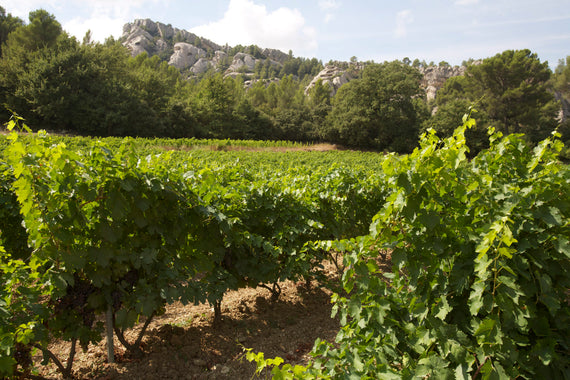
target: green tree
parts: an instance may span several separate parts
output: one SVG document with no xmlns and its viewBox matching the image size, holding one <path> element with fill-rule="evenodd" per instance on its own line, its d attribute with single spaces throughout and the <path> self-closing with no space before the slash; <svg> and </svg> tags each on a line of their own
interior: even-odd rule
<svg viewBox="0 0 570 380">
<path fill-rule="evenodd" d="M 537 56 L 528 50 L 509 50 L 484 60 L 480 65 L 473 64 L 469 65 L 464 76 L 449 79 L 438 93 L 436 99 L 437 111 L 433 119 L 428 124 L 447 137 L 459 122 L 451 116 L 464 107 L 459 114 L 465 114 L 469 105 L 474 105 L 477 110 L 477 127 L 467 134 L 468 145 L 475 149 L 472 154 L 489 145 L 485 131 L 491 126 L 506 134 L 515 133 L 524 133 L 529 141 L 535 143 L 547 137 L 557 125 L 556 118 L 557 105 L 548 85 L 551 74 L 547 62 L 541 63 Z"/>
<path fill-rule="evenodd" d="M 118 43 L 98 44 L 82 44 L 62 33 L 52 47 L 44 46 L 29 52 L 17 45 L 11 33 L 4 58 L 0 62 L 0 87 L 3 91 L 3 103 L 9 108 L 24 116 L 32 125 L 49 130 L 101 136 L 116 135 L 191 137 L 196 133 L 191 128 L 195 124 L 189 103 L 176 94 L 184 93 L 180 73 L 156 57 L 149 58 L 144 54 L 132 59 L 126 49 Z"/>
<path fill-rule="evenodd" d="M 145 109 L 136 110 L 133 106 L 132 97 L 125 85 L 127 52 L 121 47 L 106 48 L 102 46 L 81 46 L 74 38 L 60 38 L 53 48 L 44 47 L 27 55 L 21 55 L 21 50 L 7 49 L 6 55 L 0 64 L 0 85 L 7 89 L 6 98 L 6 105 L 25 117 L 33 125 L 50 130 L 61 130 L 82 134 L 106 135 L 126 133 L 123 126 L 135 120 L 129 120 L 125 112 L 127 109 L 135 115 Z"/>
<path fill-rule="evenodd" d="M 552 85 L 554 89 L 564 95 L 568 99 L 570 99 L 570 56 L 567 56 L 565 60 L 564 59 L 560 59 L 558 64 L 552 77 Z"/>
<path fill-rule="evenodd" d="M 141 54 L 136 57 L 129 59 L 127 77 L 131 85 L 130 89 L 136 103 L 145 109 L 144 118 L 136 124 L 139 130 L 137 134 L 151 136 L 188 137 L 193 137 L 196 132 L 191 128 L 195 123 L 190 105 L 179 93 L 184 91 L 184 87 L 188 85 L 182 78 L 179 71 L 156 56 L 148 58 L 145 54 Z"/>
<path fill-rule="evenodd" d="M 330 105 L 331 89 L 329 83 L 323 83 L 322 79 L 319 79 L 314 86 L 310 88 L 307 95 L 308 97 L 308 105 L 312 107 L 317 107 L 322 104 L 326 105 Z"/>
<path fill-rule="evenodd" d="M 244 139 L 257 140 L 274 140 L 278 132 L 275 127 L 271 119 L 265 114 L 252 105 L 248 98 L 242 97 L 238 102 L 233 112 L 234 119 L 235 119 L 234 123 L 239 126 L 239 129 L 233 137 Z"/>
<path fill-rule="evenodd" d="M 266 93 L 266 88 L 265 84 L 263 80 L 258 80 L 253 82 L 251 86 L 246 93 L 246 97 L 255 108 L 259 108 L 267 111 L 265 106 L 267 102 Z"/>
<path fill-rule="evenodd" d="M 388 63 L 367 65 L 362 73 L 362 78 L 353 80 L 340 88 L 332 102 L 332 110 L 329 116 L 329 129 L 327 134 L 329 139 L 348 146 L 364 148 L 385 149 L 401 152 L 409 151 L 416 145 L 423 112 L 418 109 L 419 103 L 413 98 L 420 98 L 423 94 L 420 85 L 421 75 L 418 70 L 410 66 L 405 65 L 398 61 Z"/>
<path fill-rule="evenodd" d="M 11 32 L 15 30 L 19 27 L 24 25 L 23 21 L 20 18 L 12 16 L 10 13 L 6 14 L 6 10 L 0 6 L 0 58 L 2 55 L 2 49 L 3 45 L 7 42 L 8 36 Z"/>
<path fill-rule="evenodd" d="M 37 50 L 43 47 L 51 47 L 55 45 L 58 38 L 63 32 L 61 25 L 52 14 L 49 14 L 46 10 L 41 9 L 29 12 L 29 24 L 14 30 L 8 38 L 13 40 L 11 44 L 16 45 L 28 51 L 32 51 Z"/>
<path fill-rule="evenodd" d="M 528 139 L 535 143 L 547 137 L 556 126 L 556 104 L 553 96 L 547 86 L 551 73 L 547 62 L 541 63 L 537 55 L 526 49 L 516 51 L 508 50 L 491 58 L 485 59 L 481 65 L 472 65 L 468 67 L 467 74 L 471 79 L 472 86 L 469 90 L 475 98 L 481 98 L 481 106 L 489 116 L 491 123 L 504 133 L 525 133 Z"/>
<path fill-rule="evenodd" d="M 208 137 L 219 138 L 237 137 L 236 125 L 233 111 L 236 104 L 236 100 L 233 96 L 233 79 L 229 78 L 224 78 L 221 73 L 208 74 L 199 84 L 195 99 L 197 112 L 198 121 Z"/>
<path fill-rule="evenodd" d="M 443 138 L 451 136 L 456 128 L 463 124 L 463 115 L 469 112 L 471 106 L 475 106 L 476 110 L 477 124 L 465 132 L 468 145 L 472 154 L 488 147 L 487 127 L 489 122 L 489 117 L 476 98 L 474 100 L 469 88 L 473 86 L 470 81 L 471 77 L 461 76 L 449 78 L 445 83 L 443 88 L 438 91 L 432 117 L 428 119 L 423 123 L 422 130 L 425 131 L 430 128 L 434 129 L 439 137 Z"/>
</svg>

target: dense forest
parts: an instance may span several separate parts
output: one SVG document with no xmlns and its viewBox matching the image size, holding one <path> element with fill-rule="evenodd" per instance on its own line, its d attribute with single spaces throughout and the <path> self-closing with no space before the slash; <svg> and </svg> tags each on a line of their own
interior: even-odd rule
<svg viewBox="0 0 570 380">
<path fill-rule="evenodd" d="M 290 57 L 281 67 L 258 64 L 251 75 L 224 76 L 222 71 L 213 69 L 200 76 L 189 77 L 167 63 L 164 56 L 141 54 L 133 58 L 128 49 L 111 37 L 103 44 L 91 42 L 89 32 L 82 41 L 68 35 L 54 16 L 43 10 L 31 11 L 27 23 L 0 7 L 0 119 L 4 124 L 14 112 L 23 117 L 36 128 L 73 134 L 99 136 L 142 136 L 288 140 L 307 142 L 330 142 L 352 148 L 408 152 L 416 146 L 421 132 L 433 127 L 441 137 L 449 136 L 455 127 L 461 124 L 461 116 L 471 107 L 476 109 L 477 126 L 468 131 L 468 142 L 473 154 L 486 146 L 488 127 L 504 133 L 524 133 L 529 142 L 540 141 L 558 128 L 563 140 L 570 139 L 569 122 L 560 116 L 563 103 L 570 99 L 570 56 L 560 62 L 554 72 L 530 50 L 508 50 L 483 60 L 466 62 L 465 75 L 448 79 L 434 101 L 428 102 L 421 84 L 422 76 L 418 68 L 425 64 L 415 60 L 357 64 L 356 60 L 346 63 L 348 69 L 354 68 L 354 78 L 333 95 L 327 83 L 320 82 L 306 91 L 308 84 L 323 67 L 319 60 Z M 230 49 L 232 53 L 260 54 L 257 46 L 238 46 Z"/>
</svg>

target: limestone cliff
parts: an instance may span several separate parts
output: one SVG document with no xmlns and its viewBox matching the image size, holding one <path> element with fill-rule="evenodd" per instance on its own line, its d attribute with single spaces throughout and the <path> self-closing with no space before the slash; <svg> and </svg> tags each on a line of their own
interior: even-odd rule
<svg viewBox="0 0 570 380">
<path fill-rule="evenodd" d="M 123 28 L 123 34 L 120 40 L 123 44 L 131 50 L 132 55 L 135 56 L 146 51 L 149 56 L 156 55 L 160 55 L 165 52 L 171 55 L 174 53 L 174 47 L 176 42 L 184 42 L 190 44 L 199 44 L 198 48 L 207 51 L 212 51 L 221 50 L 222 47 L 209 40 L 205 39 L 185 30 L 176 28 L 159 22 L 155 22 L 149 19 L 138 19 L 133 22 L 125 24 Z"/>
<path fill-rule="evenodd" d="M 446 80 L 452 77 L 464 75 L 466 68 L 465 66 L 429 66 L 425 67 L 420 67 L 419 70 L 423 77 L 421 84 L 426 92 L 426 96 L 428 101 L 435 99 L 437 91 L 442 88 Z"/>
<path fill-rule="evenodd" d="M 327 64 L 323 70 L 317 75 L 305 89 L 305 94 L 316 84 L 318 80 L 322 80 L 322 83 L 328 83 L 331 88 L 331 95 L 335 94 L 341 86 L 349 82 L 350 80 L 358 77 L 361 70 L 364 68 L 365 64 L 361 63 L 337 63 L 331 64 Z M 436 93 L 444 84 L 447 79 L 456 76 L 464 75 L 466 68 L 465 66 L 428 66 L 426 67 L 420 67 L 419 70 L 423 77 L 420 84 L 426 92 L 427 101 L 435 99 Z"/>
<path fill-rule="evenodd" d="M 206 57 L 206 52 L 202 49 L 195 47 L 195 46 L 185 42 L 179 42 L 174 45 L 174 53 L 172 54 L 168 63 L 173 66 L 181 70 L 183 69 L 190 68 L 199 60 Z"/>
<path fill-rule="evenodd" d="M 320 79 L 323 84 L 329 84 L 331 91 L 331 96 L 334 96 L 340 87 L 358 76 L 359 72 L 364 68 L 361 65 L 353 64 L 347 67 L 346 63 L 336 63 L 332 64 L 327 64 L 323 70 L 317 74 L 305 89 L 306 95 L 311 87 L 312 88 Z"/>
<path fill-rule="evenodd" d="M 288 59 L 289 55 L 275 49 L 264 48 L 255 57 L 250 54 L 240 52 L 229 58 L 227 51 L 232 50 L 227 46 L 223 47 L 207 39 L 198 36 L 190 32 L 147 19 L 139 19 L 127 24 L 123 27 L 123 34 L 120 40 L 131 52 L 133 56 L 146 52 L 149 56 L 158 55 L 179 70 L 194 74 L 201 74 L 212 68 L 223 71 L 224 75 L 233 76 L 245 73 L 253 72 L 257 63 L 269 60 L 270 64 L 279 66 Z"/>
<path fill-rule="evenodd" d="M 254 72 L 258 64 L 266 65 L 267 61 L 279 71 L 281 67 L 291 56 L 276 49 L 264 48 L 250 53 L 238 52 L 229 56 L 229 52 L 233 50 L 228 46 L 222 46 L 187 31 L 147 19 L 139 19 L 127 24 L 123 27 L 123 34 L 120 40 L 131 52 L 133 56 L 146 52 L 149 56 L 158 55 L 171 65 L 190 75 L 198 75 L 204 73 L 212 68 L 223 72 L 225 76 L 235 76 Z M 306 94 L 319 80 L 330 85 L 332 96 L 336 93 L 341 86 L 358 77 L 365 64 L 353 62 L 331 62 L 315 77 L 305 89 Z M 423 76 L 422 85 L 426 92 L 427 99 L 432 100 L 448 78 L 461 75 L 465 72 L 465 67 L 452 66 L 428 66 L 419 68 Z"/>
</svg>

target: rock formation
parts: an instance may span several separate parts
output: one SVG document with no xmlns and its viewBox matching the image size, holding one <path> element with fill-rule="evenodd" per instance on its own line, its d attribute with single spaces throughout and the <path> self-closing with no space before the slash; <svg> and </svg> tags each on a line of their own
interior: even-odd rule
<svg viewBox="0 0 570 380">
<path fill-rule="evenodd" d="M 237 53 L 234 57 L 232 62 L 228 70 L 228 71 L 233 72 L 239 72 L 243 70 L 250 72 L 254 70 L 256 62 L 256 59 L 252 56 L 248 54 L 242 53 Z"/>
<path fill-rule="evenodd" d="M 306 95 L 310 89 L 320 80 L 321 80 L 323 84 L 328 83 L 331 89 L 331 97 L 335 94 L 341 86 L 347 83 L 358 75 L 358 72 L 363 68 L 359 66 L 357 68 L 353 65 L 350 70 L 341 67 L 337 65 L 331 65 L 327 64 L 323 70 L 317 74 L 310 83 L 305 89 Z"/>
<path fill-rule="evenodd" d="M 335 94 L 341 86 L 347 83 L 351 80 L 358 77 L 359 73 L 363 70 L 365 64 L 359 63 L 352 63 L 348 65 L 344 62 L 344 66 L 336 64 L 331 65 L 327 64 L 323 70 L 317 75 L 305 89 L 305 94 L 316 84 L 318 80 L 322 80 L 322 83 L 329 83 L 331 90 L 331 97 Z M 446 80 L 452 77 L 465 74 L 466 66 L 428 66 L 426 67 L 420 67 L 419 70 L 423 77 L 421 81 L 421 85 L 426 91 L 427 101 L 435 99 L 436 93 L 444 84 Z"/>
<path fill-rule="evenodd" d="M 212 62 L 213 66 L 218 67 L 228 56 L 228 54 L 226 52 L 217 50 L 219 51 L 215 51 L 214 56 L 212 59 Z"/>
<path fill-rule="evenodd" d="M 286 54 L 279 50 L 266 48 L 258 52 L 254 56 L 240 51 L 232 57 L 228 56 L 229 46 L 223 47 L 213 42 L 187 31 L 147 19 L 139 19 L 124 25 L 121 41 L 131 52 L 133 56 L 146 52 L 149 56 L 159 55 L 171 65 L 182 71 L 196 75 L 202 74 L 213 68 L 219 71 L 223 70 L 224 75 L 235 77 L 242 74 L 253 72 L 259 62 L 265 65 L 267 61 L 274 66 L 280 66 L 291 58 L 291 54 Z M 366 64 L 353 62 L 335 62 L 327 65 L 311 82 L 305 89 L 306 94 L 320 79 L 324 83 L 330 83 L 332 97 L 342 85 L 357 77 Z M 423 76 L 422 85 L 425 89 L 428 101 L 434 99 L 437 92 L 450 77 L 463 75 L 466 67 L 450 66 L 427 66 L 419 69 Z"/>
<path fill-rule="evenodd" d="M 190 70 L 195 74 L 201 74 L 207 72 L 212 66 L 210 62 L 212 61 L 210 61 L 205 58 L 200 58 L 191 68 Z"/>
<path fill-rule="evenodd" d="M 146 52 L 149 56 L 160 55 L 162 59 L 168 60 L 169 64 L 182 71 L 186 71 L 198 75 L 204 73 L 211 68 L 218 70 L 224 70 L 224 76 L 236 76 L 245 72 L 253 72 L 258 61 L 263 63 L 267 60 L 273 65 L 282 65 L 291 56 L 278 50 L 266 48 L 261 51 L 262 58 L 254 58 L 252 55 L 240 52 L 229 58 L 227 52 L 230 48 L 226 46 L 225 48 L 213 42 L 185 30 L 174 28 L 170 25 L 166 25 L 159 22 L 154 22 L 149 19 L 139 19 L 127 24 L 123 27 L 123 34 L 120 40 L 131 52 L 133 56 Z"/>
<path fill-rule="evenodd" d="M 554 94 L 556 100 L 559 101 L 560 105 L 560 110 L 559 110 L 557 118 L 558 122 L 562 123 L 566 121 L 570 116 L 570 103 L 564 96 L 561 92 L 556 91 Z"/>
<path fill-rule="evenodd" d="M 174 52 L 170 58 L 168 63 L 173 66 L 181 70 L 192 68 L 196 62 L 200 59 L 204 58 L 206 55 L 205 51 L 192 45 L 188 43 L 183 42 L 179 42 L 174 45 Z"/>
<path fill-rule="evenodd" d="M 442 88 L 446 80 L 452 77 L 464 75 L 466 68 L 465 66 L 429 66 L 425 67 L 420 67 L 419 70 L 423 77 L 421 84 L 426 92 L 426 96 L 428 101 L 434 100 L 436 96 L 436 92 L 441 88 Z"/>
<path fill-rule="evenodd" d="M 150 56 L 168 51 L 173 51 L 176 42 L 183 42 L 194 45 L 197 41 L 200 45 L 196 47 L 206 51 L 211 51 L 222 50 L 221 46 L 209 40 L 205 39 L 185 30 L 176 28 L 159 22 L 155 22 L 149 19 L 138 19 L 133 22 L 125 24 L 123 28 L 123 34 L 120 41 L 131 50 L 131 54 L 135 56 L 145 51 Z"/>
</svg>

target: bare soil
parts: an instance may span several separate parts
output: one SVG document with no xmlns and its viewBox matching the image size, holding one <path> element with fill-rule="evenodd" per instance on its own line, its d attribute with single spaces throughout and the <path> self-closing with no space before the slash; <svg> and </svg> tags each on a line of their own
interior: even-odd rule
<svg viewBox="0 0 570 380">
<path fill-rule="evenodd" d="M 168 306 L 165 314 L 153 319 L 142 341 L 143 356 L 137 359 L 130 357 L 115 337 L 115 350 L 116 364 L 107 363 L 105 339 L 99 345 L 91 345 L 86 353 L 79 350 L 73 363 L 74 377 L 83 379 L 251 379 L 255 371 L 255 363 L 249 363 L 244 356 L 244 348 L 251 348 L 255 352 L 264 352 L 265 358 L 282 357 L 286 363 L 305 364 L 309 358 L 308 354 L 317 338 L 333 341 L 339 329 L 339 321 L 331 318 L 330 290 L 315 281 L 310 283 L 286 281 L 280 284 L 282 291 L 278 301 L 270 301 L 271 293 L 263 288 L 247 288 L 225 294 L 222 304 L 223 320 L 217 326 L 213 326 L 214 310 L 209 304 L 191 305 L 173 304 Z M 53 379 L 62 378 L 55 365 L 40 366 L 38 375 Z M 67 357 L 69 344 L 65 342 L 54 342 L 49 348 L 61 359 Z M 326 270 L 330 280 L 338 281 L 335 270 L 329 265 Z M 137 327 L 126 335 L 129 341 L 134 341 L 138 332 Z"/>
</svg>

